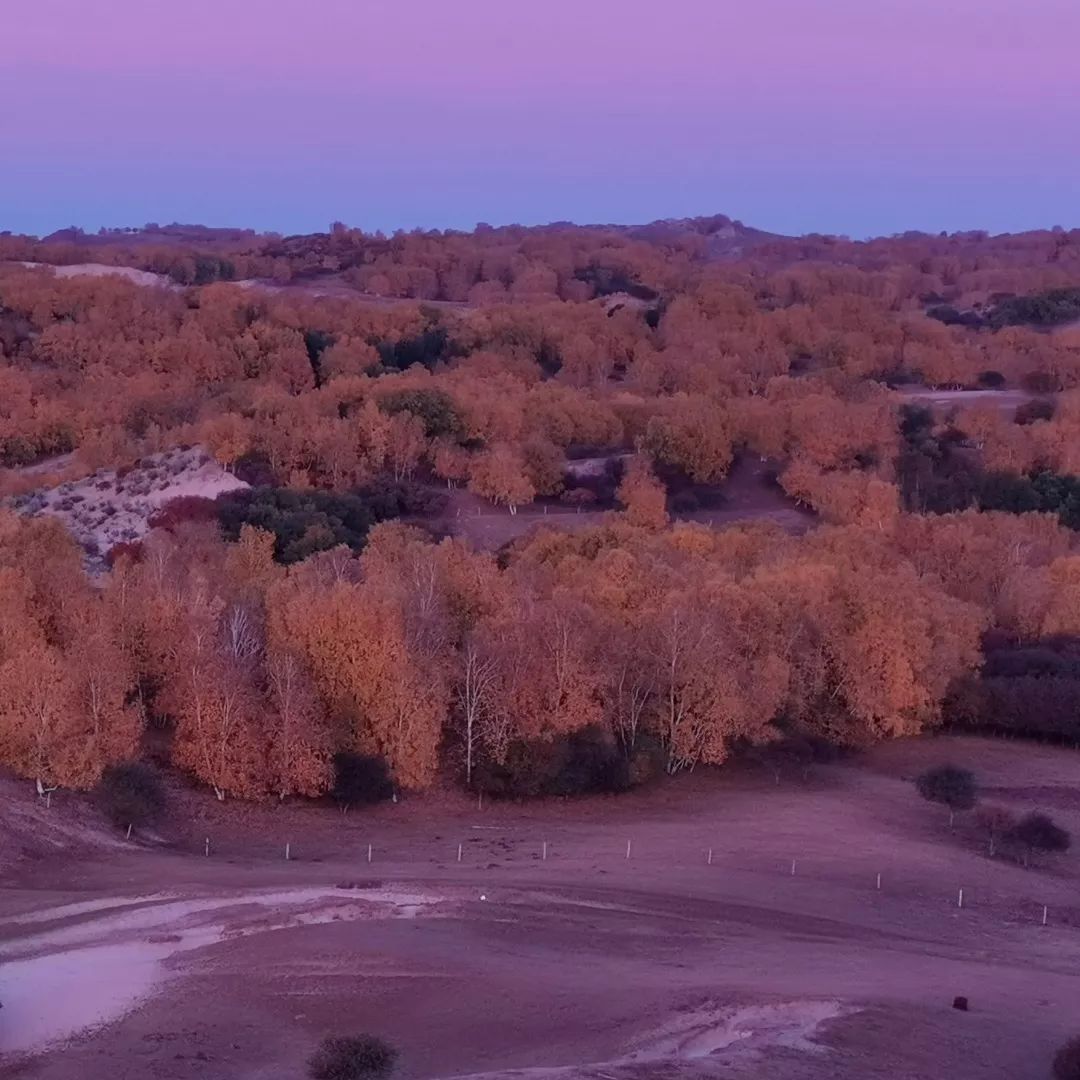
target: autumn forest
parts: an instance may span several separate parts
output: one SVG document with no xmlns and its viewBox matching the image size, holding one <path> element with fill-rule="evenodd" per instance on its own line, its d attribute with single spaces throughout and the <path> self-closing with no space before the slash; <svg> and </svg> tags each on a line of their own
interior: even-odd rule
<svg viewBox="0 0 1080 1080">
<path fill-rule="evenodd" d="M 228 799 L 325 796 L 347 763 L 366 762 L 373 795 L 456 784 L 507 797 L 623 790 L 656 776 L 749 755 L 819 754 L 946 726 L 1077 740 L 1080 694 L 1080 231 L 900 236 L 870 241 L 770 236 L 721 217 L 640 227 L 479 228 L 473 233 L 368 234 L 339 224 L 313 237 L 160 226 L 96 235 L 0 236 L 0 765 L 41 784 L 92 789 L 107 766 L 150 758 Z M 42 506 L 112 515 L 125 477 L 157 500 L 144 522 L 101 542 Z M 168 495 L 176 456 L 199 449 L 221 488 Z M 775 511 L 729 516 L 737 474 Z M 503 530 L 488 543 L 466 529 L 469 514 Z"/>
</svg>

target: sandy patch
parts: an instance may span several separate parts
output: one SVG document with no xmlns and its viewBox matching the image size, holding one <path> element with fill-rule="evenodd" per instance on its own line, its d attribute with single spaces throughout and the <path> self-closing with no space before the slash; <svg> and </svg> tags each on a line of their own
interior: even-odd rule
<svg viewBox="0 0 1080 1080">
<path fill-rule="evenodd" d="M 996 390 L 983 389 L 967 390 L 937 390 L 925 387 L 898 389 L 896 392 L 904 401 L 934 407 L 947 407 L 986 404 L 1004 411 L 1013 411 L 1019 406 L 1032 400 L 1037 396 L 1027 391 L 1018 389 Z"/>
<path fill-rule="evenodd" d="M 49 269 L 56 278 L 68 278 L 82 276 L 98 277 L 105 276 L 118 276 L 138 285 L 177 288 L 169 279 L 161 275 L 131 267 L 94 263 L 59 265 L 24 261 L 18 264 L 27 268 L 36 269 L 40 268 Z"/>
<path fill-rule="evenodd" d="M 100 563 L 115 544 L 140 540 L 150 530 L 149 519 L 166 504 L 180 497 L 194 496 L 212 499 L 225 492 L 249 487 L 246 483 L 225 470 L 200 447 L 185 450 L 176 449 L 141 459 L 138 466 L 128 470 L 102 469 L 80 480 L 65 482 L 54 488 L 40 489 L 12 500 L 14 507 L 26 516 L 48 515 L 60 519 L 94 562 Z"/>
<path fill-rule="evenodd" d="M 837 1000 L 797 1000 L 787 1002 L 726 1007 L 706 1006 L 680 1015 L 645 1039 L 642 1046 L 630 1053 L 623 1061 L 631 1063 L 672 1059 L 700 1059 L 734 1047 L 744 1051 L 776 1046 L 808 1052 L 821 1052 L 824 1048 L 813 1040 L 823 1023 L 852 1011 Z"/>
</svg>

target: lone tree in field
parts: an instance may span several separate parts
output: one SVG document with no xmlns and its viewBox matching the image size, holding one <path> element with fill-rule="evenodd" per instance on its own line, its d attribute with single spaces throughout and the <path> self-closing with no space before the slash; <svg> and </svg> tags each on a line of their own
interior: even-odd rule
<svg viewBox="0 0 1080 1080">
<path fill-rule="evenodd" d="M 1057 825 L 1048 815 L 1036 811 L 1024 816 L 1009 832 L 1009 839 L 1024 849 L 1024 864 L 1029 865 L 1031 855 L 1036 852 L 1054 853 L 1067 851 L 1071 843 L 1071 837 L 1068 831 Z"/>
<path fill-rule="evenodd" d="M 165 791 L 160 775 L 150 766 L 136 762 L 127 762 L 108 766 L 104 771 L 96 789 L 96 796 L 103 812 L 120 828 L 149 826 L 158 821 L 164 812 L 166 803 Z"/>
<path fill-rule="evenodd" d="M 949 824 L 953 824 L 956 811 L 969 810 L 975 806 L 977 795 L 977 790 L 974 775 L 968 770 L 953 765 L 945 764 L 928 770 L 919 776 L 916 781 L 917 789 L 924 799 L 945 805 L 949 810 Z"/>
<path fill-rule="evenodd" d="M 1071 1039 L 1061 1046 L 1055 1055 L 1053 1062 L 1053 1074 L 1054 1080 L 1080 1080 L 1080 1035 Z"/>
<path fill-rule="evenodd" d="M 320 1047 L 309 1061 L 308 1072 L 311 1080 L 379 1080 L 391 1075 L 397 1056 L 397 1051 L 382 1039 L 368 1034 L 352 1037 L 330 1037 L 324 1040 Z"/>
</svg>

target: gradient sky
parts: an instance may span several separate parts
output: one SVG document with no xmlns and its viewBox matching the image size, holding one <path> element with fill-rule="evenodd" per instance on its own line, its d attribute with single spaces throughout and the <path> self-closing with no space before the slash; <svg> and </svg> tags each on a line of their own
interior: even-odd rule
<svg viewBox="0 0 1080 1080">
<path fill-rule="evenodd" d="M 1013 230 L 1080 223 L 1080 0 L 182 0 L 0 0 L 5 43 L 0 64 L 0 228 L 41 233 L 74 223 L 87 228 L 179 220 L 293 232 L 323 229 L 335 218 L 363 228 L 470 227 L 477 222 L 630 222 L 720 212 L 780 232 L 839 232 L 858 237 L 912 228 Z"/>
</svg>

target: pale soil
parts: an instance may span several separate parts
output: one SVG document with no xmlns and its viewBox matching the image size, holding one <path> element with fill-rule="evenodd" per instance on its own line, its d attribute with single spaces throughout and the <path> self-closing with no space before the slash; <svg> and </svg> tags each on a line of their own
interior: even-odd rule
<svg viewBox="0 0 1080 1080">
<path fill-rule="evenodd" d="M 149 520 L 153 514 L 174 499 L 191 495 L 213 499 L 226 492 L 249 486 L 228 472 L 199 447 L 187 450 L 176 449 L 141 459 L 139 465 L 122 474 L 115 469 L 102 469 L 83 479 L 65 482 L 51 489 L 42 489 L 14 499 L 12 504 L 25 516 L 50 516 L 61 520 L 92 559 L 102 559 L 116 543 L 138 541 L 149 531 Z"/>
<path fill-rule="evenodd" d="M 93 263 L 57 265 L 24 261 L 16 264 L 28 268 L 45 268 L 51 270 L 56 278 L 66 278 L 82 276 L 98 277 L 103 276 L 119 276 L 137 285 L 152 286 L 174 289 L 179 288 L 174 283 L 164 276 L 132 267 Z"/>
<path fill-rule="evenodd" d="M 1019 406 L 1044 395 L 1036 395 L 1021 389 L 987 390 L 937 390 L 925 387 L 911 389 L 903 388 L 894 391 L 906 401 L 932 406 L 944 407 L 987 404 L 1011 413 Z"/>
<path fill-rule="evenodd" d="M 1080 1027 L 1080 876 L 1074 854 L 1031 870 L 988 856 L 966 823 L 950 832 L 942 812 L 917 798 L 909 777 L 929 764 L 951 759 L 974 768 L 994 797 L 1019 809 L 1048 808 L 1075 834 L 1080 830 L 1080 754 L 1067 750 L 968 738 L 916 740 L 888 745 L 853 763 L 816 767 L 808 780 L 737 768 L 704 772 L 619 798 L 477 807 L 457 795 L 409 800 L 346 816 L 318 807 L 233 808 L 193 794 L 178 796 L 172 846 L 86 847 L 89 815 L 68 795 L 46 813 L 73 819 L 77 832 L 67 857 L 48 853 L 26 836 L 28 858 L 6 866 L 0 900 L 0 1043 L 8 1052 L 0 1076 L 139 1078 L 295 1078 L 318 1040 L 330 1033 L 377 1031 L 400 1047 L 403 1078 L 477 1074 L 575 1078 L 718 1077 L 732 1080 L 914 1078 L 1045 1080 L 1053 1048 Z M 4 801 L 33 796 L 24 785 L 0 787 Z M 968 1014 L 949 1008 L 956 993 L 971 997 Z M 293 861 L 282 859 L 283 839 L 291 838 Z"/>
</svg>

